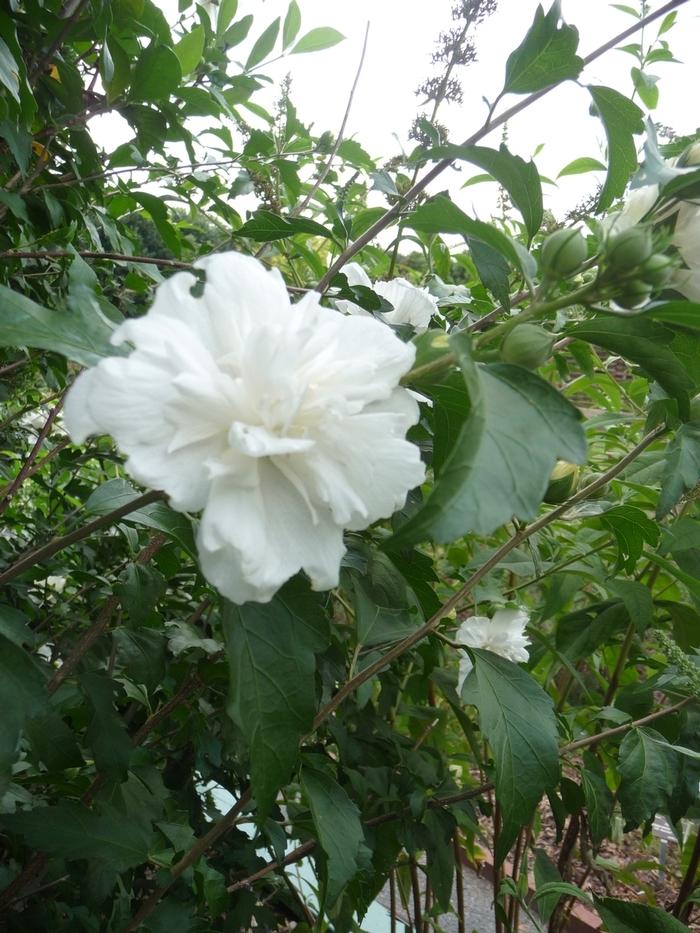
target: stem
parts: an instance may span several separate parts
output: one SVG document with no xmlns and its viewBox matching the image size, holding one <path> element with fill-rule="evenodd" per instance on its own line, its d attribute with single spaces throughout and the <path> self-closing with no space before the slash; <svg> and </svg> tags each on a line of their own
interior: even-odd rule
<svg viewBox="0 0 700 933">
<path fill-rule="evenodd" d="M 124 516 L 154 502 L 159 501 L 165 498 L 165 493 L 158 491 L 151 491 L 136 498 L 105 515 L 100 517 L 68 534 L 54 538 L 45 545 L 22 555 L 16 562 L 0 574 L 0 585 L 9 582 L 31 567 L 48 559 L 67 547 L 88 537 L 97 531 L 109 526 Z"/>
<path fill-rule="evenodd" d="M 389 885 L 390 907 L 390 933 L 396 933 L 396 916 L 397 912 L 396 893 L 396 881 L 395 870 L 392 869 L 389 874 Z"/>
<path fill-rule="evenodd" d="M 457 911 L 458 933 L 466 933 L 465 914 L 464 885 L 464 881 L 462 869 L 462 864 L 459 827 L 455 827 L 453 838 L 453 846 L 455 866 L 455 881 L 457 901 Z"/>
<path fill-rule="evenodd" d="M 573 742 L 561 748 L 559 754 L 563 756 L 584 747 L 589 747 L 602 741 L 625 733 L 631 730 L 648 724 L 680 710 L 694 700 L 694 696 L 689 696 L 670 707 L 664 708 L 639 719 L 595 734 Z"/>
<path fill-rule="evenodd" d="M 503 925 L 498 912 L 498 899 L 501 883 L 503 876 L 503 865 L 496 866 L 496 853 L 501 830 L 501 815 L 500 806 L 497 801 L 494 806 L 493 829 L 493 847 L 494 857 L 493 884 L 493 895 L 494 917 L 495 933 L 503 933 Z"/>
<path fill-rule="evenodd" d="M 412 857 L 409 864 L 409 869 L 411 881 L 413 903 L 414 923 L 414 928 L 417 933 L 423 933 L 422 922 L 421 896 L 416 861 Z"/>
<path fill-rule="evenodd" d="M 61 398 L 48 415 L 47 419 L 39 434 L 35 443 L 29 455 L 15 478 L 9 486 L 0 501 L 0 515 L 4 512 L 8 506 L 13 496 L 29 475 L 32 470 L 32 467 L 40 452 L 44 442 L 50 433 L 56 418 L 60 411 L 63 404 L 63 399 Z"/>
<path fill-rule="evenodd" d="M 149 264 L 180 269 L 191 269 L 194 264 L 171 259 L 149 257 L 112 252 L 55 250 L 37 251 L 21 251 L 9 250 L 0 252 L 0 260 L 31 259 L 37 259 L 48 260 L 66 258 L 74 258 L 76 254 L 84 258 L 103 260 L 123 261 L 135 263 Z"/>
<path fill-rule="evenodd" d="M 685 875 L 681 884 L 677 898 L 672 911 L 673 915 L 677 917 L 685 923 L 689 921 L 692 908 L 692 903 L 686 904 L 687 898 L 693 893 L 696 883 L 697 876 L 700 865 L 700 829 L 698 829 L 694 846 Z"/>
<path fill-rule="evenodd" d="M 603 705 L 606 706 L 610 705 L 619 685 L 620 678 L 626 664 L 636 630 L 635 622 L 631 622 L 627 629 L 609 685 L 604 698 Z"/>
<path fill-rule="evenodd" d="M 316 286 L 317 291 L 324 293 L 334 277 L 350 259 L 398 217 L 402 210 L 430 185 L 445 170 L 452 165 L 454 159 L 444 159 L 439 162 L 419 180 L 411 188 L 399 202 L 391 208 L 363 234 L 345 249 Z M 505 123 L 558 86 L 554 84 L 529 95 L 496 117 L 489 115 L 483 126 L 463 142 L 463 146 L 474 145 L 490 133 L 495 128 Z M 583 59 L 584 67 L 592 62 L 649 23 L 689 1 L 687 0 L 671 0 L 671 1 L 606 42 Z"/>
</svg>

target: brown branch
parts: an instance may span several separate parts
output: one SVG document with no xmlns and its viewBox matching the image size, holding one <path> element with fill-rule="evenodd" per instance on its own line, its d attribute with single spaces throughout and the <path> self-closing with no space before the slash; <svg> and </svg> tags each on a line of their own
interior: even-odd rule
<svg viewBox="0 0 700 933">
<path fill-rule="evenodd" d="M 685 698 L 674 705 L 657 711 L 639 719 L 604 731 L 573 742 L 561 748 L 559 754 L 563 756 L 584 747 L 589 747 L 602 741 L 625 733 L 632 729 L 646 725 L 681 709 L 690 703 L 695 698 L 691 696 Z"/>
<path fill-rule="evenodd" d="M 402 210 L 413 201 L 443 172 L 453 164 L 454 159 L 444 159 L 439 162 L 414 184 L 406 194 L 363 234 L 345 249 L 316 286 L 317 291 L 324 293 L 333 278 L 351 258 L 388 226 L 401 214 Z M 474 145 L 486 136 L 494 129 L 508 122 L 515 116 L 559 85 L 555 84 L 531 94 L 493 119 L 490 114 L 483 126 L 463 142 L 463 146 Z M 584 67 L 626 39 L 658 18 L 688 2 L 688 0 L 670 0 L 672 1 L 637 22 L 595 50 L 583 59 Z"/>
<path fill-rule="evenodd" d="M 665 428 L 658 428 L 645 436 L 630 452 L 607 471 L 564 503 L 518 531 L 493 554 L 441 607 L 426 623 L 342 686 L 326 705 L 318 712 L 312 728 L 317 729 L 351 693 L 431 633 L 452 610 L 457 608 L 467 594 L 509 553 L 538 531 L 563 515 L 573 506 L 586 499 L 616 476 L 664 432 Z"/>
<path fill-rule="evenodd" d="M 16 361 L 0 368 L 0 377 L 3 377 L 27 365 L 36 354 L 32 354 L 32 355 Z"/>
<path fill-rule="evenodd" d="M 50 433 L 55 420 L 63 406 L 63 398 L 61 398 L 50 412 L 42 428 L 32 449 L 16 477 L 10 484 L 0 501 L 0 515 L 6 510 L 12 498 L 24 481 L 28 477 L 46 439 Z"/>
<path fill-rule="evenodd" d="M 39 472 L 47 462 L 51 460 L 72 443 L 69 438 L 65 438 L 56 443 L 54 447 L 42 458 L 33 463 L 27 471 L 24 479 L 29 478 Z M 9 491 L 11 487 L 9 485 L 0 491 L 0 495 L 6 495 Z"/>
<path fill-rule="evenodd" d="M 144 264 L 149 264 L 180 269 L 192 269 L 194 264 L 171 259 L 137 256 L 115 252 L 52 250 L 26 251 L 8 250 L 0 252 L 0 260 L 31 259 L 49 260 L 67 258 L 74 258 L 76 254 L 86 259 L 121 261 Z"/>
<path fill-rule="evenodd" d="M 154 502 L 163 500 L 166 494 L 160 491 L 151 491 L 135 498 L 107 514 L 96 519 L 66 535 L 55 537 L 46 544 L 20 556 L 18 560 L 0 574 L 0 585 L 9 582 L 31 567 L 48 559 L 65 548 L 86 538 L 98 531 L 111 525 L 124 516 Z"/>
</svg>

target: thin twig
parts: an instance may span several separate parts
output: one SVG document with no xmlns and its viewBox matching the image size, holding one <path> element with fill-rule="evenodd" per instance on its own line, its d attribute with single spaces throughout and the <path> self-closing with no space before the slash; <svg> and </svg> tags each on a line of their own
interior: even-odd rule
<svg viewBox="0 0 700 933">
<path fill-rule="evenodd" d="M 15 478 L 10 484 L 0 501 L 0 515 L 5 511 L 14 495 L 29 475 L 45 441 L 52 429 L 55 420 L 63 406 L 63 398 L 61 398 L 50 412 L 44 424 L 30 453 Z"/>
<path fill-rule="evenodd" d="M 49 260 L 67 258 L 74 258 L 76 254 L 84 258 L 100 260 L 122 261 L 143 264 L 149 264 L 180 269 L 192 269 L 194 264 L 173 259 L 138 256 L 113 252 L 87 251 L 49 250 L 25 251 L 8 250 L 0 252 L 0 260 L 30 259 Z"/>
</svg>

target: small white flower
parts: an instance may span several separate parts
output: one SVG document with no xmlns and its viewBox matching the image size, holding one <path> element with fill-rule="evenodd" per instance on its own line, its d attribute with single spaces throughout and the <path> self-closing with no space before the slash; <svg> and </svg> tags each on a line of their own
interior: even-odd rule
<svg viewBox="0 0 700 933">
<path fill-rule="evenodd" d="M 63 591 L 67 582 L 67 578 L 62 575 L 51 575 L 46 578 L 46 585 L 50 588 L 54 590 L 60 595 Z"/>
<path fill-rule="evenodd" d="M 380 281 L 373 283 L 359 264 L 350 262 L 342 269 L 350 286 L 362 285 L 371 289 L 392 304 L 393 310 L 382 314 L 382 319 L 391 324 L 410 324 L 418 334 L 428 330 L 432 316 L 439 310 L 437 300 L 424 289 L 418 288 L 403 278 L 396 278 L 386 282 Z M 372 316 L 364 309 L 352 301 L 341 299 L 335 301 L 336 308 L 345 313 Z"/>
<path fill-rule="evenodd" d="M 524 630 L 528 623 L 529 617 L 527 612 L 523 610 L 502 609 L 496 611 L 492 619 L 486 617 L 472 616 L 463 621 L 454 640 L 469 647 L 487 650 L 516 663 L 528 661 L 528 648 L 530 643 Z M 461 694 L 462 686 L 473 666 L 467 652 L 460 652 L 460 657 L 457 692 Z"/>
<path fill-rule="evenodd" d="M 190 294 L 196 278 L 184 271 L 159 286 L 153 306 L 145 316 L 124 322 L 112 335 L 115 345 L 129 340 L 135 348 L 127 357 L 110 357 L 80 375 L 65 401 L 65 422 L 72 439 L 81 443 L 89 434 L 110 433 L 127 457 L 126 468 L 140 484 L 167 492 L 172 507 L 180 511 L 203 511 L 197 542 L 202 569 L 208 580 L 233 602 L 268 601 L 285 582 L 303 568 L 319 591 L 337 585 L 345 529 L 362 529 L 402 507 L 408 491 L 425 478 L 417 447 L 404 439 L 407 429 L 418 420 L 418 405 L 397 382 L 413 363 L 415 350 L 373 318 L 345 316 L 322 307 L 314 291 L 292 306 L 282 276 L 253 258 L 232 252 L 210 256 L 195 264 L 207 274 L 202 297 Z"/>
</svg>

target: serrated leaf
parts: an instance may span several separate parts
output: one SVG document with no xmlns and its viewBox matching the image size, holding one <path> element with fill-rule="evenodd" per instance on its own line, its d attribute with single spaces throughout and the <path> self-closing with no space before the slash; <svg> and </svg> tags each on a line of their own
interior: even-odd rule
<svg viewBox="0 0 700 933">
<path fill-rule="evenodd" d="M 283 49 L 287 49 L 297 36 L 301 25 L 301 12 L 297 0 L 290 0 L 283 26 Z"/>
<path fill-rule="evenodd" d="M 514 205 L 521 213 L 530 238 L 540 229 L 543 213 L 542 189 L 538 169 L 532 161 L 526 162 L 520 156 L 513 155 L 503 143 L 497 151 L 486 147 L 449 145 L 430 150 L 425 154 L 423 158 L 465 160 L 485 170 L 508 192 Z"/>
<path fill-rule="evenodd" d="M 182 76 L 188 75 L 196 69 L 202 59 L 205 42 L 205 32 L 203 26 L 197 25 L 174 46 L 174 51 L 180 64 Z"/>
<path fill-rule="evenodd" d="M 680 765 L 677 752 L 670 747 L 662 735 L 650 728 L 637 728 L 627 734 L 620 745 L 618 769 L 621 776 L 618 797 L 626 823 L 625 828 L 626 832 L 653 818 L 659 809 L 665 807 L 676 786 Z"/>
<path fill-rule="evenodd" d="M 609 933 L 688 933 L 688 927 L 663 909 L 628 900 L 619 900 L 608 897 L 604 898 L 594 897 L 595 906 Z"/>
<path fill-rule="evenodd" d="M 525 369 L 507 364 L 477 365 L 471 358 L 468 339 L 464 334 L 450 338 L 450 345 L 458 356 L 471 407 L 454 446 L 428 499 L 415 515 L 399 528 L 389 547 L 405 547 L 429 536 L 438 541 L 451 541 L 471 531 L 488 534 L 515 515 L 523 519 L 532 518 L 537 512 L 548 483 L 550 473 L 557 459 L 579 462 L 585 461 L 586 447 L 578 411 L 547 383 Z"/>
<path fill-rule="evenodd" d="M 230 696 L 228 712 L 249 743 L 251 763 L 251 784 L 261 817 L 268 812 L 280 787 L 287 782 L 298 761 L 300 738 L 309 731 L 316 709 L 316 700 L 314 679 L 316 665 L 314 653 L 327 647 L 321 633 L 325 622 L 319 598 L 293 580 L 268 604 L 247 603 L 240 607 L 226 602 L 223 615 L 224 631 L 230 671 Z"/>
<path fill-rule="evenodd" d="M 585 769 L 581 771 L 581 786 L 585 797 L 589 831 L 594 848 L 598 847 L 610 832 L 610 824 L 613 808 L 613 796 L 603 776 L 592 771 Z"/>
<path fill-rule="evenodd" d="M 476 706 L 479 711 L 480 727 L 492 750 L 496 771 L 495 781 L 497 798 L 501 806 L 503 822 L 496 853 L 496 864 L 502 863 L 522 826 L 528 822 L 543 794 L 557 785 L 560 772 L 556 720 L 551 699 L 528 673 L 515 664 L 488 651 L 473 648 L 474 670 L 467 680 L 462 693 L 464 701 Z"/>
<path fill-rule="evenodd" d="M 258 242 L 267 242 L 290 237 L 299 234 L 305 234 L 325 237 L 332 240 L 334 239 L 332 232 L 327 228 L 316 222 L 305 218 L 291 217 L 283 217 L 266 210 L 258 210 L 251 219 L 232 234 L 237 237 L 246 237 Z"/>
<path fill-rule="evenodd" d="M 275 45 L 280 29 L 280 19 L 278 16 L 263 32 L 254 44 L 246 62 L 244 70 L 247 72 L 263 61 L 272 51 Z"/>
<path fill-rule="evenodd" d="M 628 573 L 633 572 L 637 562 L 643 552 L 644 544 L 648 543 L 655 546 L 659 538 L 659 529 L 655 522 L 648 518 L 643 511 L 633 506 L 621 505 L 608 510 L 600 515 L 598 519 L 603 526 L 614 534 L 617 542 L 618 550 L 618 567 L 624 567 Z"/>
<path fill-rule="evenodd" d="M 0 822 L 10 832 L 21 835 L 29 846 L 57 857 L 72 860 L 91 859 L 110 866 L 118 872 L 141 864 L 147 860 L 153 832 L 149 821 L 136 818 L 129 818 L 114 808 L 103 804 L 97 809 L 91 810 L 77 803 L 62 802 L 54 806 L 36 808 L 32 810 L 0 817 Z"/>
<path fill-rule="evenodd" d="M 629 180 L 637 165 L 637 156 L 634 135 L 642 133 L 644 129 L 643 119 L 644 115 L 638 106 L 614 89 L 602 86 L 592 86 L 588 87 L 604 127 L 608 145 L 608 172 L 596 206 L 596 211 L 602 211 L 608 208 L 615 199 L 622 196 Z"/>
<path fill-rule="evenodd" d="M 546 15 L 541 5 L 537 7 L 533 23 L 521 45 L 510 54 L 506 64 L 506 74 L 503 93 L 530 93 L 578 76 L 583 67 L 583 60 L 575 54 L 578 46 L 578 32 L 576 28 L 565 24 L 559 25 L 561 17 L 560 3 L 556 0 Z"/>
<path fill-rule="evenodd" d="M 656 513 L 657 520 L 665 517 L 684 495 L 694 489 L 700 482 L 700 422 L 694 421 L 681 425 L 670 442 L 667 450 L 661 490 Z"/>
<path fill-rule="evenodd" d="M 361 859 L 366 849 L 359 810 L 336 780 L 324 771 L 304 766 L 301 773 L 302 789 L 310 808 L 320 846 L 325 855 L 325 880 L 322 901 L 331 909 L 361 866 Z"/>
<path fill-rule="evenodd" d="M 369 647 L 397 641 L 414 631 L 423 621 L 423 616 L 415 596 L 411 591 L 405 580 L 387 556 L 381 552 L 363 548 L 361 552 L 366 559 L 365 569 L 361 574 L 351 570 L 347 571 L 351 584 L 355 612 L 357 639 L 360 644 Z"/>
<path fill-rule="evenodd" d="M 300 54 L 314 52 L 329 48 L 344 40 L 346 37 L 336 30 L 330 27 L 320 27 L 312 30 L 305 34 L 296 44 L 291 50 L 291 54 Z"/>
</svg>

